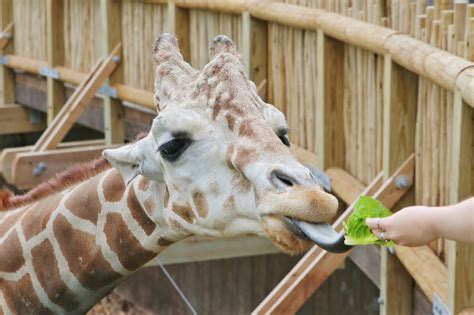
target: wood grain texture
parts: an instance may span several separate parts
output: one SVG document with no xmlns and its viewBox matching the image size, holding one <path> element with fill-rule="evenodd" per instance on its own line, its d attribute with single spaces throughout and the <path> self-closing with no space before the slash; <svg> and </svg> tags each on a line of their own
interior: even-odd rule
<svg viewBox="0 0 474 315">
<path fill-rule="evenodd" d="M 0 106 L 14 103 L 14 75 L 13 70 L 8 68 L 4 65 L 0 65 Z M 1 0 L 0 5 L 1 12 L 0 13 L 0 28 L 3 32 L 13 21 L 13 13 L 12 0 Z M 5 46 L 0 49 L 0 55 L 5 55 L 10 54 L 14 52 L 14 40 L 8 40 L 8 44 L 4 43 Z"/>
</svg>

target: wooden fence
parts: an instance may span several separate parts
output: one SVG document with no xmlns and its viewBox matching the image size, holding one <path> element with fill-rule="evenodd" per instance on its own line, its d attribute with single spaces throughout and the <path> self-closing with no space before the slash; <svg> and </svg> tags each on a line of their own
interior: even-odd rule
<svg viewBox="0 0 474 315">
<path fill-rule="evenodd" d="M 101 92 L 104 100 L 104 129 L 107 144 L 120 143 L 124 138 L 122 102 L 134 104 L 136 109 L 155 109 L 152 90 L 154 73 L 152 47 L 155 36 L 164 31 L 176 33 L 186 59 L 196 68 L 204 67 L 208 60 L 208 44 L 211 38 L 222 33 L 231 36 L 242 53 L 250 77 L 260 87 L 264 98 L 284 112 L 292 129 L 290 141 L 312 153 L 313 162 L 323 168 L 342 168 L 363 186 L 371 185 L 381 171 L 385 180 L 415 152 L 415 187 L 395 207 L 410 204 L 442 205 L 453 203 L 474 194 L 474 127 L 474 4 L 441 0 L 336 0 L 289 0 L 284 2 L 241 0 L 218 1 L 192 0 L 121 0 L 46 0 L 1 0 L 2 11 L 0 25 L 5 31 L 0 42 L 0 104 L 15 104 L 15 82 L 24 72 L 41 75 L 47 82 L 48 121 L 52 122 L 66 100 L 68 86 L 79 86 L 102 57 L 119 63 L 111 75 L 101 73 L 109 82 L 98 80 L 94 90 L 85 90 L 83 96 L 93 96 L 103 82 L 107 88 Z M 394 256 L 382 249 L 381 284 L 383 313 L 404 313 L 411 305 L 412 277 L 431 301 L 436 293 L 454 314 L 474 304 L 472 285 L 474 281 L 474 246 L 440 240 L 425 248 L 417 249 L 396 248 Z M 422 259 L 438 271 L 436 276 L 412 268 Z M 114 53 L 117 44 L 121 44 L 121 53 Z"/>
</svg>

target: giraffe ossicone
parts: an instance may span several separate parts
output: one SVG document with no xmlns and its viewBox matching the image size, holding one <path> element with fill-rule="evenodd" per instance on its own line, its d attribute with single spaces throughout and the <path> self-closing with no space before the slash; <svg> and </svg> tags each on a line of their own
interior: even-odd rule
<svg viewBox="0 0 474 315">
<path fill-rule="evenodd" d="M 268 237 L 286 253 L 295 254 L 306 250 L 313 244 L 285 219 L 290 218 L 311 222 L 327 222 L 337 211 L 337 200 L 318 186 L 309 170 L 292 156 L 288 147 L 288 126 L 282 113 L 259 97 L 254 83 L 248 80 L 239 54 L 229 38 L 221 35 L 215 38 L 210 47 L 212 60 L 199 72 L 183 60 L 176 38 L 168 33 L 157 38 L 154 53 L 156 65 L 155 96 L 159 112 L 148 134 L 136 142 L 114 149 L 105 150 L 103 155 L 113 167 L 97 169 L 88 179 L 30 203 L 16 202 L 14 197 L 5 195 L 0 203 L 11 207 L 0 219 L 0 309 L 5 313 L 80 313 L 86 311 L 128 276 L 151 260 L 166 246 L 193 235 L 220 237 L 254 234 Z"/>
</svg>

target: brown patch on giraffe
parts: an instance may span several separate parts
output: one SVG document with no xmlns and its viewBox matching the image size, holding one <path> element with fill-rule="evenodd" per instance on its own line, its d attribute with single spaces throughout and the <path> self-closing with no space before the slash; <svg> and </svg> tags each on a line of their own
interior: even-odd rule
<svg viewBox="0 0 474 315">
<path fill-rule="evenodd" d="M 246 120 L 242 120 L 242 121 L 239 128 L 239 135 L 244 137 L 248 137 L 254 139 L 256 139 L 258 135 L 257 134 L 252 124 L 252 122 L 255 120 L 248 119 L 244 119 Z"/>
<path fill-rule="evenodd" d="M 146 191 L 148 188 L 150 184 L 150 179 L 149 179 L 146 177 L 142 176 L 142 177 L 139 182 L 138 186 L 141 191 Z"/>
<path fill-rule="evenodd" d="M 54 314 L 51 310 L 45 307 L 41 302 L 35 293 L 30 275 L 26 274 L 19 281 L 11 281 L 0 279 L 0 286 L 3 296 L 8 307 L 12 312 L 14 314 Z"/>
<path fill-rule="evenodd" d="M 224 221 L 219 220 L 215 220 L 215 221 L 212 225 L 213 228 L 217 231 L 224 231 L 227 225 L 228 224 Z"/>
<path fill-rule="evenodd" d="M 107 243 L 110 247 L 117 255 L 120 261 L 125 268 L 132 271 L 135 270 L 156 256 L 157 254 L 144 248 L 131 232 L 120 214 L 116 213 L 108 213 L 106 219 L 104 230 L 106 237 Z"/>
<path fill-rule="evenodd" d="M 47 181 L 30 190 L 27 194 L 17 196 L 3 192 L 0 196 L 3 196 L 0 206 L 0 210 L 16 208 L 24 205 L 29 204 L 64 190 L 74 185 L 93 177 L 98 174 L 103 172 L 111 167 L 110 163 L 102 157 L 87 163 L 77 164 L 65 171 L 56 175 Z"/>
<path fill-rule="evenodd" d="M 215 104 L 213 109 L 212 120 L 216 120 L 217 117 L 222 108 L 221 103 L 220 105 L 217 101 L 216 104 Z"/>
<path fill-rule="evenodd" d="M 33 206 L 28 208 L 27 211 L 28 212 L 25 216 L 21 221 L 22 227 L 24 234 L 25 239 L 28 240 L 33 237 L 37 235 L 45 229 L 50 219 L 52 213 L 57 209 L 60 204 L 61 200 L 63 196 L 61 194 L 57 194 L 49 198 L 41 200 Z"/>
<path fill-rule="evenodd" d="M 236 158 L 236 162 L 237 168 L 242 171 L 245 167 L 247 165 L 255 159 L 258 155 L 257 151 L 255 149 L 249 148 L 244 148 L 242 147 L 238 149 Z"/>
<path fill-rule="evenodd" d="M 94 224 L 97 224 L 98 214 L 101 210 L 102 205 L 99 198 L 98 191 L 99 182 L 102 176 L 99 175 L 86 182 L 81 184 L 75 189 L 71 193 L 66 200 L 64 204 L 66 208 L 79 218 L 90 221 Z"/>
<path fill-rule="evenodd" d="M 58 215 L 53 224 L 53 232 L 59 244 L 62 253 L 68 263 L 69 268 L 72 273 L 80 282 L 83 286 L 95 290 L 101 289 L 106 285 L 121 278 L 122 275 L 114 271 L 110 264 L 103 255 L 101 249 L 96 243 L 95 237 L 89 234 L 76 229 L 69 223 L 63 215 Z"/>
<path fill-rule="evenodd" d="M 226 211 L 233 212 L 235 212 L 236 208 L 235 196 L 231 195 L 225 201 L 223 205 L 223 209 Z"/>
<path fill-rule="evenodd" d="M 192 207 L 188 204 L 183 204 L 173 203 L 172 208 L 173 212 L 174 212 L 179 216 L 185 220 L 187 222 L 191 224 L 194 223 L 195 217 L 194 212 L 193 214 Z"/>
<path fill-rule="evenodd" d="M 174 219 L 170 219 L 169 222 L 170 226 L 175 229 L 180 230 L 185 230 L 185 229 L 182 225 L 181 223 Z"/>
<path fill-rule="evenodd" d="M 118 171 L 114 169 L 107 174 L 104 179 L 102 184 L 102 188 L 105 200 L 108 202 L 117 202 L 121 200 L 124 194 L 126 187 L 125 183 L 122 177 Z"/>
<path fill-rule="evenodd" d="M 219 185 L 220 184 L 216 181 L 213 181 L 210 185 L 210 191 L 211 195 L 216 196 L 218 196 L 220 192 Z"/>
<path fill-rule="evenodd" d="M 232 158 L 234 150 L 234 145 L 232 144 L 230 144 L 227 148 L 225 156 L 227 165 L 230 169 L 235 169 L 234 164 L 232 162 Z"/>
<path fill-rule="evenodd" d="M 18 220 L 25 214 L 26 209 L 22 209 L 24 210 L 20 210 L 13 214 L 11 214 L 7 217 L 6 218 L 2 218 L 0 222 L 0 237 L 3 237 L 8 230 L 14 225 L 15 225 Z"/>
<path fill-rule="evenodd" d="M 156 229 L 156 225 L 147 214 L 148 213 L 144 210 L 136 197 L 135 191 L 133 186 L 131 186 L 128 193 L 127 205 L 133 217 L 137 222 L 143 229 L 148 236 Z"/>
<path fill-rule="evenodd" d="M 251 187 L 251 184 L 249 180 L 240 172 L 236 170 L 235 171 L 233 175 L 232 182 L 233 188 L 240 192 L 245 193 L 249 191 Z"/>
<path fill-rule="evenodd" d="M 72 292 L 62 280 L 60 274 L 58 266 L 58 262 L 55 256 L 53 248 L 49 240 L 44 240 L 44 241 L 32 249 L 32 262 L 35 273 L 41 286 L 44 290 L 49 298 L 52 302 L 59 305 L 67 311 L 73 311 L 80 305 L 79 297 Z"/>
<path fill-rule="evenodd" d="M 165 183 L 165 188 L 163 200 L 163 207 L 166 208 L 168 206 L 170 194 L 169 195 L 169 190 L 167 185 Z"/>
<path fill-rule="evenodd" d="M 198 213 L 201 218 L 206 218 L 208 214 L 208 204 L 205 196 L 203 191 L 199 189 L 195 189 L 194 191 L 193 189 L 192 196 L 193 202 L 196 208 L 197 213 Z"/>
<path fill-rule="evenodd" d="M 157 242 L 158 245 L 161 246 L 168 246 L 174 243 L 174 242 L 163 237 L 160 237 Z"/>
<path fill-rule="evenodd" d="M 146 211 L 150 217 L 153 215 L 153 211 L 155 208 L 155 204 L 154 200 L 152 196 L 149 196 L 144 202 L 144 207 Z"/>
<path fill-rule="evenodd" d="M 228 112 L 228 113 L 225 114 L 225 119 L 226 119 L 229 130 L 233 131 L 235 126 L 236 118 L 233 114 Z"/>
<path fill-rule="evenodd" d="M 0 253 L 2 253 L 0 256 L 0 272 L 8 272 L 12 273 L 17 271 L 24 265 L 25 261 L 23 255 L 23 251 L 20 240 L 16 231 L 13 231 L 5 240 L 3 243 L 0 243 Z"/>
</svg>

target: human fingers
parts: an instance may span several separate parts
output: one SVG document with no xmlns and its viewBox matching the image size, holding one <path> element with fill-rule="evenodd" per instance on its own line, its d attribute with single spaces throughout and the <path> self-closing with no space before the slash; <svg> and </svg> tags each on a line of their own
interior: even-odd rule
<svg viewBox="0 0 474 315">
<path fill-rule="evenodd" d="M 375 229 L 382 230 L 386 229 L 386 219 L 384 218 L 368 218 L 366 219 L 366 223 L 372 231 L 373 230 Z"/>
</svg>

